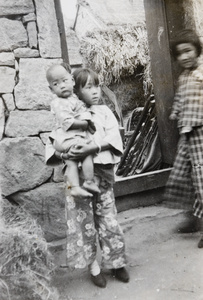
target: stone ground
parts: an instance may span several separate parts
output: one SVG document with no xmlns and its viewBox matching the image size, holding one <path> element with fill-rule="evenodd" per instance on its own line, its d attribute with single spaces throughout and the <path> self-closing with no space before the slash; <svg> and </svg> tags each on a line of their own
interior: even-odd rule
<svg viewBox="0 0 203 300">
<path fill-rule="evenodd" d="M 60 295 L 60 300 L 160 300 L 203 300 L 203 249 L 198 249 L 197 244 L 200 238 L 200 233 L 186 234 L 182 234 L 178 233 L 177 228 L 184 219 L 183 211 L 171 209 L 161 206 L 151 206 L 149 207 L 129 210 L 118 214 L 120 223 L 125 233 L 128 261 L 129 261 L 128 268 L 131 278 L 129 283 L 122 283 L 111 277 L 110 273 L 104 269 L 104 274 L 107 280 L 107 287 L 103 289 L 97 287 L 92 284 L 87 270 L 71 272 L 67 269 L 58 268 L 52 284 L 58 288 Z M 60 264 L 60 252 L 56 255 L 58 264 Z"/>
</svg>

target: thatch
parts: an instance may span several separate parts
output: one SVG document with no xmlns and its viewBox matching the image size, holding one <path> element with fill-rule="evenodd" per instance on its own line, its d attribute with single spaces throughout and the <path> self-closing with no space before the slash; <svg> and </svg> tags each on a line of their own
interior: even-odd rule
<svg viewBox="0 0 203 300">
<path fill-rule="evenodd" d="M 47 247 L 47 243 L 43 237 L 43 233 L 42 230 L 27 212 L 21 207 L 10 205 L 8 201 L 0 199 L 0 208 L 2 212 L 0 216 L 1 223 L 0 232 L 0 280 L 1 300 L 8 300 L 54 300 L 58 300 L 58 294 L 55 288 L 50 287 L 51 273 L 54 269 L 54 264 L 53 259 Z"/>
<path fill-rule="evenodd" d="M 88 66 L 95 70 L 99 74 L 101 82 L 105 83 L 108 86 L 113 83 L 118 82 L 122 79 L 135 74 L 138 66 L 144 66 L 143 79 L 143 85 L 146 95 L 148 89 L 150 89 L 152 84 L 150 68 L 150 61 L 148 49 L 147 30 L 146 32 L 145 24 L 139 24 L 135 26 L 128 24 L 121 26 L 110 26 L 108 30 L 96 30 L 93 32 L 87 32 L 86 35 L 81 42 L 81 47 L 80 51 Z"/>
</svg>

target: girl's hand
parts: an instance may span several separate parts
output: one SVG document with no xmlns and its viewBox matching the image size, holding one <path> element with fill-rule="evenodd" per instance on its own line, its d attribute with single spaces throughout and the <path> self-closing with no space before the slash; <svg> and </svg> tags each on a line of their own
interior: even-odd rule
<svg viewBox="0 0 203 300">
<path fill-rule="evenodd" d="M 67 156 L 68 154 L 68 159 L 75 160 L 80 160 L 87 156 L 91 154 L 91 155 L 95 154 L 97 150 L 97 146 L 95 144 L 91 143 L 92 144 L 88 143 L 90 144 L 79 144 L 73 148 L 73 147 L 68 151 Z M 64 156 L 66 155 L 65 153 Z"/>
<path fill-rule="evenodd" d="M 176 120 L 177 119 L 177 115 L 174 113 L 172 113 L 169 117 L 170 120 Z"/>
</svg>

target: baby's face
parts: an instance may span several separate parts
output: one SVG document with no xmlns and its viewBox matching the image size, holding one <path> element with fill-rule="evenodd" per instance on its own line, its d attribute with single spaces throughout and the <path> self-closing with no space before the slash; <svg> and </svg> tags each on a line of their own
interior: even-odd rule
<svg viewBox="0 0 203 300">
<path fill-rule="evenodd" d="M 53 93 L 62 98 L 67 98 L 73 94 L 74 81 L 71 74 L 69 74 L 66 70 L 66 69 L 61 66 L 58 66 L 58 67 L 54 69 L 50 77 L 49 81 L 49 85 Z"/>
</svg>

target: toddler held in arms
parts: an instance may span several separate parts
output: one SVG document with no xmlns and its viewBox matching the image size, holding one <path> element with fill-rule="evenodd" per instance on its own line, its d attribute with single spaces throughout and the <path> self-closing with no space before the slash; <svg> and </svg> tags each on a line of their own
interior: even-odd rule
<svg viewBox="0 0 203 300">
<path fill-rule="evenodd" d="M 50 137 L 53 141 L 53 145 L 56 151 L 60 153 L 65 165 L 65 172 L 64 176 L 67 177 L 68 181 L 72 196 L 84 198 L 93 196 L 92 193 L 100 193 L 100 190 L 94 181 L 94 167 L 92 155 L 87 155 L 81 161 L 80 159 L 83 174 L 85 179 L 82 188 L 80 185 L 79 177 L 78 160 L 63 159 L 63 154 L 68 152 L 71 148 L 77 148 L 78 144 L 82 144 L 93 143 L 93 135 L 96 130 L 94 124 L 91 120 L 91 114 L 84 103 L 80 101 L 73 91 L 74 87 L 74 80 L 71 74 L 61 65 L 52 65 L 47 71 L 46 76 L 50 89 L 56 96 L 51 103 L 51 110 L 55 117 L 55 129 L 51 132 Z"/>
</svg>

